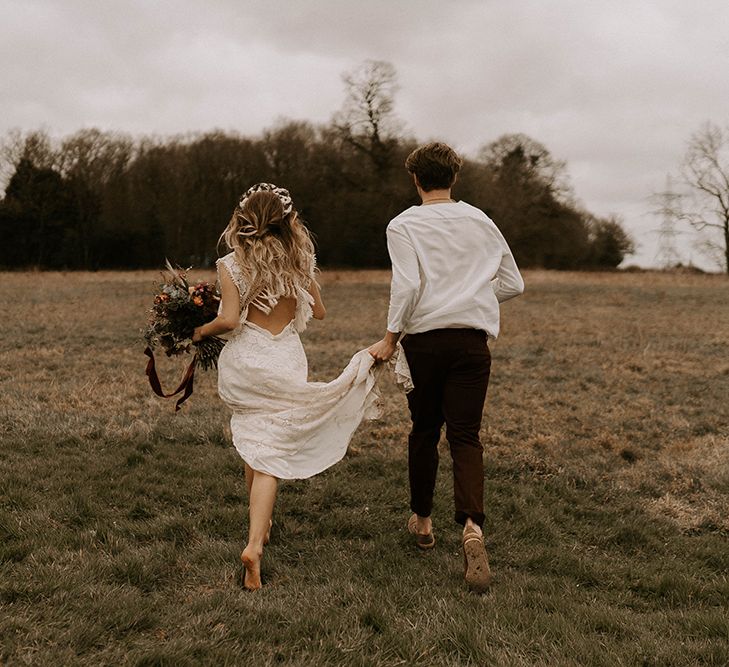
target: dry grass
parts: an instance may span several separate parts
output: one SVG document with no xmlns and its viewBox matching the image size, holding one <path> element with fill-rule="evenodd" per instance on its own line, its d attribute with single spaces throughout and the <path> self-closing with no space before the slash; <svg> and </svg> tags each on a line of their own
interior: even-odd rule
<svg viewBox="0 0 729 667">
<path fill-rule="evenodd" d="M 728 581 L 729 489 L 729 282 L 722 276 L 526 272 L 526 295 L 503 306 L 503 337 L 493 345 L 494 366 L 484 425 L 487 464 L 488 542 L 497 579 L 492 593 L 481 598 L 466 594 L 459 569 L 457 530 L 451 524 L 449 464 L 444 456 L 434 518 L 441 537 L 435 554 L 415 554 L 403 530 L 407 500 L 404 443 L 407 427 L 404 396 L 385 383 L 383 420 L 360 428 L 346 461 L 311 481 L 282 484 L 272 545 L 266 556 L 266 587 L 259 594 L 247 595 L 240 586 L 237 555 L 244 538 L 246 505 L 240 460 L 226 441 L 226 411 L 216 397 L 214 376 L 200 374 L 194 395 L 180 414 L 152 395 L 146 383 L 140 337 L 155 278 L 154 272 L 2 274 L 3 337 L 0 352 L 0 665 L 125 664 L 141 665 L 256 664 L 729 665 Z M 384 327 L 388 275 L 384 272 L 333 272 L 322 276 L 329 320 L 312 325 L 304 338 L 314 379 L 332 378 L 356 350 L 376 340 Z"/>
</svg>

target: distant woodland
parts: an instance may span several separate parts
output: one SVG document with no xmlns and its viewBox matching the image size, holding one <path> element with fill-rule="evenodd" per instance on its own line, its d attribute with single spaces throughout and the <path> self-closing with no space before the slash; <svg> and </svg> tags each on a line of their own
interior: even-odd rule
<svg viewBox="0 0 729 667">
<path fill-rule="evenodd" d="M 394 68 L 387 62 L 370 61 L 343 76 L 346 100 L 327 125 L 282 120 L 255 137 L 219 131 L 186 136 L 139 138 L 88 128 L 56 141 L 42 131 L 9 133 L 2 145 L 5 192 L 0 204 L 0 268 L 83 269 L 159 267 L 166 257 L 180 265 L 210 266 L 218 255 L 216 244 L 240 196 L 254 182 L 269 181 L 290 189 L 297 209 L 315 236 L 320 265 L 334 267 L 388 267 L 384 228 L 394 215 L 419 201 L 403 161 L 418 142 L 402 130 L 393 107 L 397 84 Z M 466 160 L 453 195 L 483 209 L 500 227 L 521 267 L 568 269 L 616 267 L 634 246 L 616 217 L 600 218 L 582 209 L 570 188 L 565 163 L 553 157 L 536 139 L 512 133 L 485 143 L 474 159 Z"/>
</svg>

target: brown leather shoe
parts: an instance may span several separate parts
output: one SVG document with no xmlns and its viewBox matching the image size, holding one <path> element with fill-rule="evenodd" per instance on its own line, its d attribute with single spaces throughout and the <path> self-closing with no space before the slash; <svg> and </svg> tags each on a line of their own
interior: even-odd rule
<svg viewBox="0 0 729 667">
<path fill-rule="evenodd" d="M 468 527 L 464 531 L 463 542 L 465 580 L 470 590 L 479 593 L 483 593 L 487 591 L 491 583 L 491 574 L 487 555 L 484 544 L 483 535 L 473 528 Z"/>
<path fill-rule="evenodd" d="M 417 532 L 417 514 L 412 514 L 408 521 L 408 531 L 415 536 L 415 542 L 417 547 L 423 550 L 427 550 L 433 548 L 435 545 L 435 539 L 432 531 L 429 533 L 424 535 Z"/>
</svg>

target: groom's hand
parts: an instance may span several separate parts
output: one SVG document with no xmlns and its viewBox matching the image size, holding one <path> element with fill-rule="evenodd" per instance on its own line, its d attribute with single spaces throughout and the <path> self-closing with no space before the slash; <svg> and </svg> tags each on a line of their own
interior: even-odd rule
<svg viewBox="0 0 729 667">
<path fill-rule="evenodd" d="M 377 362 L 387 362 L 393 355 L 395 353 L 397 341 L 400 335 L 387 332 L 386 336 L 380 341 L 371 346 L 368 350 L 370 354 L 375 360 Z"/>
</svg>

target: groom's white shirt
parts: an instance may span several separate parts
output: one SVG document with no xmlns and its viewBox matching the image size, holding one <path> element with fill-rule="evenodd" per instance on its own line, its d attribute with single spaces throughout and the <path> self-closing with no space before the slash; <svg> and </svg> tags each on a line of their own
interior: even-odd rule
<svg viewBox="0 0 729 667">
<path fill-rule="evenodd" d="M 491 219 L 479 209 L 461 201 L 410 207 L 393 219 L 387 227 L 387 243 L 393 270 L 387 328 L 391 332 L 415 333 L 444 328 L 473 328 L 486 331 L 491 338 L 497 338 L 499 331 L 499 303 L 523 293 L 524 284 L 512 254 L 503 236 Z"/>
</svg>

